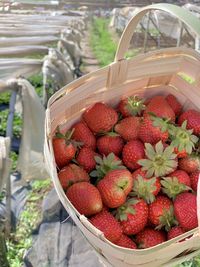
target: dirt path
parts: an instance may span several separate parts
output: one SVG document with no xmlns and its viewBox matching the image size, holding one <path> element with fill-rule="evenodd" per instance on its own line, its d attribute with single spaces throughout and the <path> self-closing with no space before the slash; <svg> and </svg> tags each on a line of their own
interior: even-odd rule
<svg viewBox="0 0 200 267">
<path fill-rule="evenodd" d="M 89 44 L 89 29 L 85 34 L 85 35 L 81 44 L 83 55 L 82 61 L 83 60 L 82 70 L 84 73 L 88 73 L 96 70 L 100 68 L 99 64 L 92 51 Z"/>
</svg>

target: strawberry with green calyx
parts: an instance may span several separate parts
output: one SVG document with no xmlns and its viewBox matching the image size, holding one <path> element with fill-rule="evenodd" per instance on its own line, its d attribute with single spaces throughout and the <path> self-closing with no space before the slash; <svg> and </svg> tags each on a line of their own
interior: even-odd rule
<svg viewBox="0 0 200 267">
<path fill-rule="evenodd" d="M 105 154 L 102 159 L 100 156 L 95 156 L 96 166 L 96 170 L 93 170 L 90 174 L 91 177 L 97 177 L 98 179 L 99 180 L 105 176 L 109 171 L 119 169 L 126 169 L 126 167 L 122 165 L 122 161 L 112 153 L 110 153 L 106 158 Z"/>
<path fill-rule="evenodd" d="M 87 182 L 79 182 L 70 186 L 67 191 L 66 194 L 68 198 L 74 206 L 78 211 L 81 214 L 88 216 L 90 216 L 97 213 L 101 211 L 103 207 L 101 196 L 97 188 L 93 185 Z"/>
<path fill-rule="evenodd" d="M 85 123 L 81 121 L 82 122 L 78 122 L 74 125 L 73 126 L 74 131 L 72 135 L 72 137 L 75 141 L 82 142 L 84 146 L 91 148 L 93 150 L 97 149 L 96 148 L 96 139 L 94 135 Z"/>
<path fill-rule="evenodd" d="M 115 126 L 115 131 L 126 141 L 135 140 L 133 139 L 138 139 L 138 136 L 141 122 L 141 118 L 139 117 L 134 117 L 130 116 L 132 117 L 127 117 L 118 122 Z"/>
<path fill-rule="evenodd" d="M 181 158 L 178 162 L 179 169 L 186 171 L 188 173 L 190 173 L 198 171 L 200 168 L 200 159 L 198 155 L 192 154 L 184 158 Z"/>
<path fill-rule="evenodd" d="M 137 234 L 138 233 L 142 230 L 143 230 L 147 223 L 148 219 L 148 206 L 144 200 L 142 199 L 134 198 L 130 198 L 126 203 L 118 208 L 116 212 L 116 217 L 118 221 L 120 221 L 121 226 L 124 234 L 129 235 Z"/>
<path fill-rule="evenodd" d="M 174 148 L 168 145 L 165 149 L 161 141 L 155 145 L 155 149 L 151 144 L 147 143 L 145 145 L 145 152 L 147 159 L 139 159 L 138 164 L 142 166 L 142 170 L 146 171 L 146 174 L 147 178 L 150 177 L 155 176 L 157 177 L 164 176 L 174 171 L 177 167 L 177 161 L 176 159 L 177 155 L 173 152 Z"/>
<path fill-rule="evenodd" d="M 156 125 L 152 124 L 155 122 L 152 120 L 152 116 L 149 117 L 145 117 L 141 123 L 138 134 L 139 138 L 143 143 L 147 143 L 156 144 L 157 142 L 161 140 L 163 142 L 167 141 L 168 137 L 168 130 L 162 131 L 163 128 L 159 125 L 161 124 Z M 160 118 L 156 117 L 158 121 L 159 120 L 163 120 Z"/>
<path fill-rule="evenodd" d="M 171 146 L 172 146 L 177 149 L 178 153 L 178 157 L 180 157 L 179 153 L 187 152 L 183 154 L 185 155 L 189 154 L 190 155 L 195 147 L 195 145 L 198 141 L 198 137 L 192 134 L 193 132 L 193 130 L 187 130 L 186 125 L 187 127 L 187 121 L 184 121 L 181 126 L 182 127 L 171 127 L 171 129 L 169 130 L 171 142 Z"/>
<path fill-rule="evenodd" d="M 127 98 L 120 101 L 119 106 L 118 105 L 119 110 L 124 117 L 133 116 L 139 115 L 140 116 L 145 109 L 147 107 L 144 104 L 145 99 L 142 99 L 135 95 L 136 96 L 131 96 Z"/>
<path fill-rule="evenodd" d="M 121 238 L 122 234 L 122 229 L 119 223 L 111 213 L 105 209 L 102 210 L 102 211 L 95 215 L 90 218 L 90 222 L 97 228 L 104 233 L 104 236 L 110 241 L 114 243 L 118 241 Z"/>
<path fill-rule="evenodd" d="M 58 177 L 62 186 L 65 191 L 66 189 L 67 191 L 68 187 L 77 182 L 85 181 L 89 182 L 90 178 L 86 171 L 82 168 L 74 164 L 69 164 L 60 170 L 58 174 Z"/>
<path fill-rule="evenodd" d="M 103 202 L 107 207 L 112 208 L 116 208 L 120 206 L 124 203 L 125 203 L 127 196 L 130 192 L 132 190 L 133 184 L 133 179 L 131 173 L 127 170 L 110 170 L 112 171 L 108 172 L 104 178 L 98 182 L 97 187 L 101 195 Z"/>
<path fill-rule="evenodd" d="M 163 226 L 167 232 L 169 230 L 173 225 L 177 225 L 177 221 L 175 220 L 174 213 L 173 205 L 171 200 L 165 196 L 157 196 L 156 200 L 152 203 L 149 206 L 149 219 L 152 224 L 156 226 L 156 229 L 161 229 Z"/>
<path fill-rule="evenodd" d="M 97 103 L 96 103 L 87 109 L 83 114 L 83 119 L 86 123 L 87 125 L 93 133 L 101 133 L 110 131 L 117 122 L 118 120 L 118 115 L 116 111 L 111 107 L 103 103 L 99 102 Z"/>
<path fill-rule="evenodd" d="M 182 125 L 184 121 L 187 121 L 187 129 L 189 129 L 193 130 L 193 134 L 197 135 L 197 137 L 200 133 L 200 112 L 196 110 L 190 109 L 186 111 L 185 111 L 179 116 L 178 120 L 178 124 L 181 125 Z"/>
<path fill-rule="evenodd" d="M 132 196 L 136 196 L 143 199 L 148 203 L 152 203 L 155 199 L 155 195 L 157 195 L 160 190 L 161 186 L 159 179 L 159 178 L 154 177 L 149 179 L 145 178 L 144 178 L 140 175 L 138 175 L 136 179 L 134 181 L 134 185 L 132 190 L 129 195 Z"/>
<path fill-rule="evenodd" d="M 182 108 L 183 108 L 181 104 L 173 94 L 168 94 L 165 98 L 167 102 L 173 110 L 176 116 L 178 116 L 181 112 Z"/>
<path fill-rule="evenodd" d="M 122 235 L 118 241 L 114 243 L 117 245 L 121 247 L 123 247 L 133 249 L 137 249 L 137 245 L 135 243 L 131 238 L 126 235 L 122 234 Z"/>
<path fill-rule="evenodd" d="M 59 129 L 59 127 L 57 127 L 57 131 L 53 139 L 53 147 L 55 160 L 58 167 L 60 169 L 69 163 L 74 157 L 76 153 L 77 149 L 78 146 L 82 144 L 77 142 L 71 139 L 72 135 L 73 135 L 74 129 L 67 131 L 66 134 L 62 134 Z"/>
<path fill-rule="evenodd" d="M 122 158 L 123 162 L 128 169 L 134 170 L 140 168 L 140 165 L 138 164 L 138 160 L 143 159 L 145 155 L 144 146 L 144 144 L 139 140 L 130 140 L 124 147 L 122 153 Z"/>
<path fill-rule="evenodd" d="M 176 227 L 172 227 L 167 234 L 167 240 L 169 240 L 185 233 L 186 232 L 183 228 L 179 226 L 174 226 Z"/>
<path fill-rule="evenodd" d="M 191 190 L 191 184 L 189 175 L 184 171 L 182 170 L 176 170 L 170 174 L 169 177 L 163 177 L 163 179 L 161 181 L 162 187 L 162 191 L 170 198 L 175 199 L 176 196 L 181 193 L 185 191 Z"/>
<path fill-rule="evenodd" d="M 98 138 L 97 141 L 97 145 L 98 151 L 102 154 L 106 156 L 111 153 L 114 153 L 117 157 L 121 152 L 122 150 L 124 145 L 124 141 L 123 141 L 122 137 L 118 136 L 120 135 L 114 132 L 107 132 L 109 133 L 105 133 L 105 135 Z"/>
<path fill-rule="evenodd" d="M 96 165 L 95 156 L 99 155 L 90 148 L 88 147 L 83 147 L 79 152 L 77 157 L 76 158 L 77 163 L 84 168 L 87 172 L 91 172 L 95 167 Z"/>
<path fill-rule="evenodd" d="M 138 244 L 138 248 L 143 249 L 152 247 L 162 243 L 166 241 L 166 235 L 164 231 L 159 231 L 148 227 L 146 228 L 136 235 L 136 243 Z"/>
<path fill-rule="evenodd" d="M 174 211 L 176 218 L 179 223 L 179 225 L 188 231 L 198 227 L 197 210 L 197 196 L 191 193 L 185 192 L 180 194 L 176 197 L 176 198 L 174 202 Z"/>
<path fill-rule="evenodd" d="M 161 96 L 157 95 L 157 96 L 152 97 L 145 110 L 144 114 L 145 118 L 146 116 L 150 116 L 149 113 L 149 112 L 153 113 L 158 117 L 169 119 L 173 122 L 175 121 L 175 114 L 173 110 L 165 99 L 164 96 Z"/>
<path fill-rule="evenodd" d="M 191 186 L 194 191 L 197 192 L 197 188 L 199 179 L 200 172 L 198 169 L 197 171 L 190 173 L 190 176 Z"/>
</svg>

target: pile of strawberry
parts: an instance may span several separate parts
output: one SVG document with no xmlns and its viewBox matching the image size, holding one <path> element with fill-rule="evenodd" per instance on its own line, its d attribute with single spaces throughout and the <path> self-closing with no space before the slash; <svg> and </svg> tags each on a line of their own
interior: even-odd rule
<svg viewBox="0 0 200 267">
<path fill-rule="evenodd" d="M 101 102 L 96 103 L 87 109 L 83 114 L 81 120 L 74 125 L 66 133 L 60 132 L 59 127 L 53 141 L 54 155 L 58 170 L 58 176 L 61 184 L 68 198 L 80 214 L 84 214 L 93 225 L 102 231 L 107 239 L 119 246 L 135 249 L 148 248 L 180 235 L 198 226 L 197 217 L 197 203 L 196 198 L 199 175 L 199 146 L 200 124 L 200 112 L 193 109 L 183 110 L 182 106 L 174 95 L 170 94 L 165 97 L 158 95 L 148 99 L 144 99 L 134 96 L 121 100 L 115 109 Z"/>
</svg>

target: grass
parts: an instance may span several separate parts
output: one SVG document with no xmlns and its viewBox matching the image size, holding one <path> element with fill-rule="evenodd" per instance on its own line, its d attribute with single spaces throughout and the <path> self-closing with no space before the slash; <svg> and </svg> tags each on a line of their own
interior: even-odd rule
<svg viewBox="0 0 200 267">
<path fill-rule="evenodd" d="M 32 183 L 32 189 L 27 197 L 25 208 L 21 214 L 17 225 L 16 232 L 12 234 L 9 240 L 7 240 L 7 247 L 8 251 L 7 256 L 10 266 L 11 267 L 21 267 L 23 264 L 23 258 L 25 253 L 32 245 L 32 234 L 33 230 L 37 228 L 42 219 L 41 206 L 43 200 L 46 195 L 52 187 L 51 184 L 51 179 L 45 180 L 37 180 Z"/>
<path fill-rule="evenodd" d="M 99 18 L 95 18 L 93 24 L 92 24 L 90 36 L 91 36 L 90 40 L 90 44 L 93 50 L 95 56 L 99 62 L 99 65 L 102 67 L 107 65 L 111 63 L 114 59 L 115 53 L 117 48 L 117 44 L 113 41 L 112 37 L 108 30 L 109 19 Z"/>
</svg>

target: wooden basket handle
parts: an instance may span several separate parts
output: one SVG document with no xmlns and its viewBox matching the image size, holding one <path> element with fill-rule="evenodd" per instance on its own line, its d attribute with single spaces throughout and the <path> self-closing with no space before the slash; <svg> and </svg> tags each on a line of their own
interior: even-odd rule
<svg viewBox="0 0 200 267">
<path fill-rule="evenodd" d="M 124 31 L 120 39 L 115 57 L 115 62 L 119 61 L 123 59 L 129 47 L 131 39 L 136 28 L 139 22 L 144 16 L 147 13 L 152 10 L 157 10 L 164 11 L 174 16 L 187 25 L 190 29 L 193 32 L 198 36 L 200 37 L 200 23 L 199 19 L 192 14 L 192 13 L 185 9 L 171 4 L 164 4 L 160 3 L 162 4 L 155 4 L 147 6 L 139 10 L 133 17 L 129 22 Z"/>
</svg>

